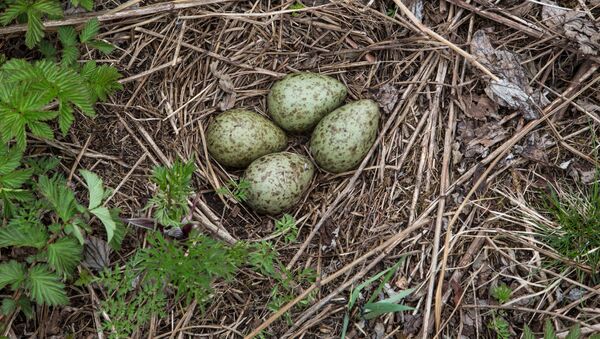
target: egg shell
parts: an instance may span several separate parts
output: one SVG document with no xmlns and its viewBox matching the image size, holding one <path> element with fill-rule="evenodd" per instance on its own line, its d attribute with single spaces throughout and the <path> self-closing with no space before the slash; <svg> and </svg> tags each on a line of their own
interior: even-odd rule
<svg viewBox="0 0 600 339">
<path fill-rule="evenodd" d="M 255 112 L 244 109 L 231 109 L 220 114 L 208 125 L 206 136 L 207 148 L 212 157 L 223 166 L 235 168 L 243 168 L 249 165 L 253 161 L 264 155 L 281 151 L 287 146 L 287 137 L 284 131 L 267 118 Z"/>
<path fill-rule="evenodd" d="M 341 105 L 346 97 L 347 93 L 347 89 L 343 83 L 331 77 L 319 74 L 307 72 L 300 72 L 287 75 L 275 83 L 268 94 L 267 101 L 269 114 L 278 125 L 285 130 L 292 133 L 300 133 L 312 130 L 323 117 Z"/>
<path fill-rule="evenodd" d="M 294 153 L 286 152 L 280 152 L 266 155 L 256 160 L 249 165 L 244 174 L 244 178 L 249 184 L 247 195 L 246 203 L 258 213 L 271 214 L 278 214 L 288 209 L 298 202 L 303 194 L 309 186 L 314 174 L 314 166 L 308 158 Z"/>
<path fill-rule="evenodd" d="M 310 149 L 315 161 L 322 169 L 334 173 L 345 172 L 356 168 L 364 158 L 376 139 L 380 115 L 378 104 L 372 100 L 365 99 L 353 102 L 336 109 L 320 121 L 313 132 L 310 143 Z"/>
</svg>

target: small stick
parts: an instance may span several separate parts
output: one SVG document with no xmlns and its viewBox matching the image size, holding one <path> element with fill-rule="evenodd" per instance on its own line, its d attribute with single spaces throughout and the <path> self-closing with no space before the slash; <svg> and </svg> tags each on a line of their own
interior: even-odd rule
<svg viewBox="0 0 600 339">
<path fill-rule="evenodd" d="M 141 16 L 177 10 L 202 6 L 210 4 L 229 2 L 234 0 L 196 0 L 185 2 L 175 0 L 174 1 L 147 6 L 135 9 L 121 11 L 116 13 L 110 13 L 110 11 L 97 12 L 87 13 L 84 15 L 75 16 L 59 20 L 52 20 L 43 22 L 44 29 L 66 26 L 82 24 L 93 18 L 97 18 L 101 22 L 116 20 L 120 20 L 125 18 Z M 27 24 L 16 25 L 0 28 L 0 35 L 27 31 Z"/>
</svg>

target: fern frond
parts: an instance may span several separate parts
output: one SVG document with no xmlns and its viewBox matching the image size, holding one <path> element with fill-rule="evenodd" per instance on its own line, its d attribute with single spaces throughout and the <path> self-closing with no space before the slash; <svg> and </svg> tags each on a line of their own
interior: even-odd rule
<svg viewBox="0 0 600 339">
<path fill-rule="evenodd" d="M 9 285 L 12 290 L 16 290 L 21 286 L 24 281 L 26 277 L 25 269 L 24 265 L 13 260 L 5 263 L 0 264 L 0 290 Z"/>
<path fill-rule="evenodd" d="M 70 275 L 81 260 L 82 248 L 78 242 L 71 238 L 66 237 L 58 240 L 48 246 L 47 251 L 48 264 L 58 273 L 64 275 Z"/>
<path fill-rule="evenodd" d="M 73 114 L 73 108 L 69 104 L 59 103 L 58 118 L 59 128 L 63 136 L 65 136 L 75 120 Z"/>
<path fill-rule="evenodd" d="M 37 304 L 56 305 L 63 305 L 68 303 L 68 298 L 64 289 L 65 285 L 61 282 L 59 277 L 48 269 L 47 265 L 38 264 L 30 268 L 26 285 L 31 297 Z"/>
<path fill-rule="evenodd" d="M 0 16 L 0 24 L 6 26 L 14 20 L 21 15 L 26 13 L 28 8 L 28 3 L 22 0 L 19 0 L 9 6 Z"/>
</svg>

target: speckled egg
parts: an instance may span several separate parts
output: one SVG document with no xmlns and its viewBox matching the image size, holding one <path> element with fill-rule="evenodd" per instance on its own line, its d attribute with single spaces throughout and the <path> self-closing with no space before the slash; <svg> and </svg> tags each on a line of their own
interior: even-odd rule
<svg viewBox="0 0 600 339">
<path fill-rule="evenodd" d="M 312 130 L 323 117 L 342 104 L 347 94 L 347 89 L 343 83 L 331 77 L 314 73 L 304 72 L 288 75 L 274 84 L 269 93 L 267 99 L 269 113 L 275 122 L 285 130 L 294 133 L 299 133 Z"/>
<path fill-rule="evenodd" d="M 281 151 L 287 146 L 287 137 L 284 131 L 277 126 L 271 121 L 255 112 L 244 109 L 232 109 L 219 114 L 208 126 L 206 135 L 207 147 L 209 152 L 215 160 L 224 166 L 238 168 L 243 168 L 249 165 L 253 161 L 264 155 Z"/>
<path fill-rule="evenodd" d="M 380 116 L 378 104 L 372 100 L 360 100 L 340 107 L 321 120 L 313 132 L 310 143 L 310 149 L 316 163 L 324 170 L 335 173 L 351 170 L 357 167 L 366 155 L 376 139 L 377 132 Z"/>
<path fill-rule="evenodd" d="M 259 213 L 273 214 L 277 214 L 291 207 L 297 202 L 308 187 L 312 179 L 314 172 L 314 166 L 308 158 L 294 153 L 286 152 L 280 152 L 266 155 L 252 162 L 246 170 L 244 174 L 244 179 L 248 181 L 250 186 L 247 192 L 247 204 Z"/>
</svg>

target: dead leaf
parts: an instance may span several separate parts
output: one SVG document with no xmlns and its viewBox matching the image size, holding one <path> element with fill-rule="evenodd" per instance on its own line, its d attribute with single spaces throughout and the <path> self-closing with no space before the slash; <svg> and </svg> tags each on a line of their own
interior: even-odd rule
<svg viewBox="0 0 600 339">
<path fill-rule="evenodd" d="M 102 271 L 106 267 L 110 266 L 110 261 L 109 257 L 111 249 L 107 242 L 102 239 L 92 236 L 85 240 L 84 253 L 84 257 L 83 264 L 90 269 L 98 271 Z"/>
<path fill-rule="evenodd" d="M 214 62 L 210 64 L 210 71 L 215 77 L 219 79 L 218 83 L 219 87 L 225 94 L 222 99 L 219 103 L 219 108 L 221 111 L 225 111 L 234 107 L 236 100 L 236 96 L 235 87 L 230 76 L 221 72 L 217 68 L 219 62 Z"/>
<path fill-rule="evenodd" d="M 461 97 L 464 108 L 464 113 L 471 118 L 478 120 L 486 120 L 487 117 L 497 117 L 498 105 L 487 96 L 471 95 L 465 95 Z"/>
<path fill-rule="evenodd" d="M 398 88 L 388 83 L 379 88 L 378 92 L 374 96 L 376 100 L 382 108 L 386 114 L 390 114 L 393 110 L 397 103 L 401 93 L 402 93 Z"/>
<path fill-rule="evenodd" d="M 579 51 L 586 55 L 597 55 L 600 50 L 600 25 L 590 20 L 587 16 L 585 12 L 563 8 L 557 5 L 554 1 L 544 0 L 547 5 L 542 5 L 542 17 L 543 21 L 556 28 L 560 29 L 564 35 L 577 45 Z"/>
<path fill-rule="evenodd" d="M 545 148 L 538 144 L 529 145 L 525 147 L 521 154 L 524 157 L 528 159 L 542 164 L 548 166 L 550 165 L 547 154 Z"/>
<path fill-rule="evenodd" d="M 533 90 L 529 85 L 529 81 L 524 68 L 521 66 L 520 57 L 516 54 L 507 50 L 494 48 L 484 30 L 479 30 L 474 33 L 470 46 L 472 54 L 476 57 L 479 62 L 487 68 L 499 78 L 499 80 L 492 80 L 485 91 L 488 97 L 500 105 L 508 108 L 522 111 L 524 117 L 528 120 L 536 119 L 539 117 L 538 110 L 539 103 L 535 102 L 532 96 Z"/>
</svg>

